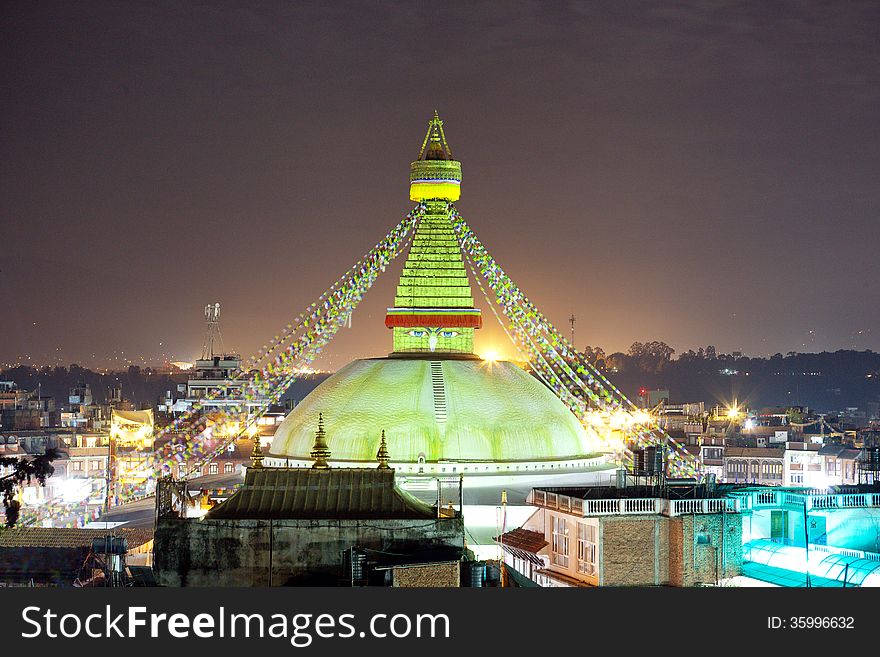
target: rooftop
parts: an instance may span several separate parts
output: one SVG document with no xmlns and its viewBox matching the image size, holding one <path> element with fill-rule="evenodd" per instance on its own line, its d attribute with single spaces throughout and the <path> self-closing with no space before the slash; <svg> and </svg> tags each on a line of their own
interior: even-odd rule
<svg viewBox="0 0 880 657">
<path fill-rule="evenodd" d="M 532 490 L 556 494 L 584 500 L 593 499 L 644 499 L 648 498 L 671 499 L 712 499 L 723 497 L 726 493 L 742 487 L 732 484 L 717 484 L 711 490 L 704 484 L 684 483 L 680 485 L 657 486 L 641 485 L 629 485 L 625 487 L 607 486 L 537 487 Z"/>
<path fill-rule="evenodd" d="M 66 548 L 91 547 L 93 538 L 101 538 L 109 534 L 126 538 L 129 550 L 133 549 L 153 540 L 153 529 L 141 528 L 116 528 L 112 530 L 98 529 L 64 528 L 11 528 L 0 530 L 0 548 Z"/>
<path fill-rule="evenodd" d="M 725 454 L 726 457 L 751 457 L 784 459 L 785 449 L 781 447 L 726 447 Z"/>
<path fill-rule="evenodd" d="M 504 546 L 536 554 L 548 544 L 543 533 L 529 530 L 520 527 L 507 532 L 500 536 L 494 537 L 494 540 L 503 544 Z"/>
<path fill-rule="evenodd" d="M 394 470 L 373 468 L 251 468 L 247 471 L 243 487 L 225 501 L 209 511 L 204 518 L 213 519 L 437 519 L 437 510 L 397 487 L 394 482 Z"/>
</svg>

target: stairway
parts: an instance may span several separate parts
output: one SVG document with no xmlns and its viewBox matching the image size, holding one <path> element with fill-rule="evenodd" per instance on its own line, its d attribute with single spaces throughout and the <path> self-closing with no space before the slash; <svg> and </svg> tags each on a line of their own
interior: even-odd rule
<svg viewBox="0 0 880 657">
<path fill-rule="evenodd" d="M 442 361 L 430 361 L 431 377 L 431 382 L 433 395 L 435 418 L 438 424 L 443 425 L 447 419 L 447 404 L 445 388 L 445 383 L 443 378 L 442 365 Z"/>
</svg>

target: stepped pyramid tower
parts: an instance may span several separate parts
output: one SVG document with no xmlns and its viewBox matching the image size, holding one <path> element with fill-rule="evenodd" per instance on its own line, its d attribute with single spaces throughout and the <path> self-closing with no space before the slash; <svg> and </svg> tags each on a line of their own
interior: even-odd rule
<svg viewBox="0 0 880 657">
<path fill-rule="evenodd" d="M 278 428 L 265 465 L 310 467 L 315 428 L 320 414 L 326 427 L 331 466 L 376 467 L 376 435 L 384 429 L 389 465 L 400 476 L 553 472 L 585 465 L 598 448 L 598 438 L 587 430 L 553 392 L 516 364 L 503 361 L 485 362 L 474 353 L 475 330 L 483 326 L 449 216 L 450 204 L 460 200 L 461 164 L 453 158 L 439 115 L 434 112 L 418 157 L 410 167 L 410 198 L 423 208 L 394 298 L 394 305 L 387 310 L 385 324 L 392 332 L 392 352 L 385 358 L 356 359 L 328 378 L 295 407 Z"/>
<path fill-rule="evenodd" d="M 474 330 L 482 326 L 480 310 L 475 308 L 470 286 L 458 243 L 448 218 L 447 204 L 460 198 L 461 164 L 453 159 L 443 131 L 443 123 L 435 110 L 417 160 L 411 164 L 410 199 L 424 203 L 426 211 L 417 228 L 397 290 L 394 307 L 388 309 L 385 322 L 393 331 L 393 350 L 394 354 L 417 353 L 437 353 L 473 355 Z"/>
</svg>

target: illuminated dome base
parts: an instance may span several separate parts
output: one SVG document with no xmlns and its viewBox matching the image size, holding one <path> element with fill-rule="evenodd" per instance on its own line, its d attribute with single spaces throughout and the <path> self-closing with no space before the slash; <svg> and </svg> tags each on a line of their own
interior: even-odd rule
<svg viewBox="0 0 880 657">
<path fill-rule="evenodd" d="M 319 413 L 323 414 L 332 463 L 375 465 L 380 433 L 384 429 L 392 468 L 406 464 L 424 468 L 424 473 L 439 472 L 439 464 L 485 464 L 470 471 L 498 471 L 490 465 L 518 463 L 517 469 L 545 469 L 549 463 L 563 462 L 570 467 L 588 465 L 586 461 L 599 450 L 600 441 L 595 433 L 587 430 L 551 391 L 514 363 L 440 357 L 439 353 L 433 361 L 429 356 L 355 360 L 323 382 L 290 413 L 277 430 L 266 465 L 309 464 Z M 418 471 L 405 466 L 402 471 Z"/>
</svg>

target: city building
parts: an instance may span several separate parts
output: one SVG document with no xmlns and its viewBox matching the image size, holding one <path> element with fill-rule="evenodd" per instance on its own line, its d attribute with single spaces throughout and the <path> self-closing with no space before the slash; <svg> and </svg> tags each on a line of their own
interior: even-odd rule
<svg viewBox="0 0 880 657">
<path fill-rule="evenodd" d="M 689 484 L 684 486 L 562 487 L 533 489 L 528 500 L 538 509 L 522 526 L 495 538 L 504 551 L 504 563 L 524 579 L 544 587 L 601 586 L 678 586 L 713 585 L 741 574 L 742 556 L 742 522 L 738 501 L 716 493 L 706 486 Z"/>
<path fill-rule="evenodd" d="M 109 431 L 111 422 L 111 415 L 113 407 L 110 402 L 102 403 L 95 401 L 90 386 L 86 384 L 81 384 L 69 389 L 68 401 L 66 409 L 60 413 L 60 423 L 62 427 L 70 428 L 81 431 Z M 122 405 L 121 401 L 112 403 L 118 406 Z"/>
<path fill-rule="evenodd" d="M 35 430 L 60 426 L 60 412 L 56 408 L 54 397 L 42 395 L 40 389 L 29 391 L 22 390 L 13 382 L 5 381 L 0 383 L 0 430 Z"/>
<path fill-rule="evenodd" d="M 835 444 L 830 444 L 821 447 L 817 453 L 821 460 L 823 479 L 825 486 L 853 485 L 859 484 L 859 462 L 863 456 L 864 452 L 849 445 Z"/>
<path fill-rule="evenodd" d="M 822 488 L 828 486 L 824 472 L 824 458 L 819 455 L 820 444 L 809 442 L 789 441 L 785 443 L 784 457 L 783 486 L 801 486 L 809 488 Z"/>
<path fill-rule="evenodd" d="M 786 480 L 786 449 L 781 447 L 740 447 L 726 446 L 723 453 L 723 481 L 727 483 L 746 483 L 775 486 L 782 486 Z"/>
<path fill-rule="evenodd" d="M 726 440 L 717 436 L 706 436 L 700 438 L 698 442 L 699 450 L 698 456 L 703 467 L 703 475 L 713 475 L 718 482 L 726 481 L 725 477 L 724 460 L 726 449 Z"/>
</svg>

